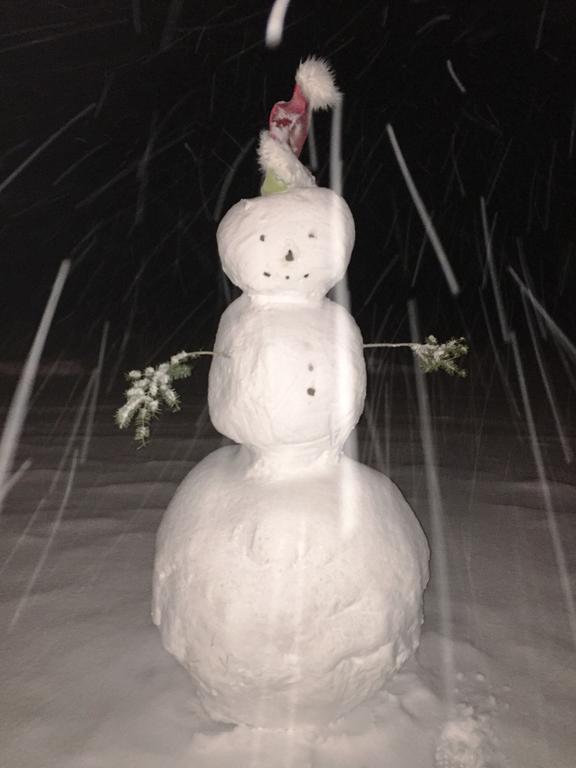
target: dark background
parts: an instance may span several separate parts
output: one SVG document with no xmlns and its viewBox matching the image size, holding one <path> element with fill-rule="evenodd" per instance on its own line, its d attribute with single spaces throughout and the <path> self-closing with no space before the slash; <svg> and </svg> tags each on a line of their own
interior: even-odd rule
<svg viewBox="0 0 576 768">
<path fill-rule="evenodd" d="M 496 266 L 507 311 L 521 338 L 527 338 L 519 292 L 506 270 L 510 265 L 531 284 L 535 294 L 566 333 L 574 333 L 575 238 L 576 5 L 570 0 L 484 0 L 291 1 L 282 45 L 268 51 L 263 38 L 271 3 L 260 0 L 82 1 L 2 0 L 0 44 L 1 125 L 0 130 L 0 290 L 2 297 L 0 359 L 23 359 L 30 344 L 61 259 L 72 258 L 73 265 L 48 342 L 46 357 L 76 359 L 93 366 L 105 321 L 109 321 L 108 368 L 120 370 L 162 360 L 180 349 L 210 348 L 220 312 L 233 293 L 221 275 L 215 241 L 218 218 L 239 198 L 257 195 L 260 183 L 255 156 L 256 139 L 274 102 L 290 96 L 298 60 L 312 53 L 329 58 L 346 97 L 343 129 L 344 193 L 356 218 L 357 242 L 349 274 L 353 310 L 367 341 L 408 339 L 407 299 L 417 300 L 423 334 L 466 335 L 476 351 L 488 350 L 490 333 L 502 344 L 486 262 L 479 199 L 486 198 Z M 452 298 L 401 176 L 385 129 L 391 123 L 461 286 L 461 295 Z M 320 161 L 319 183 L 328 184 L 330 117 L 322 114 L 314 121 Z M 9 182 L 5 181 L 47 140 L 92 103 L 97 106 L 67 128 Z M 447 59 L 467 91 L 462 94 L 447 70 Z"/>
</svg>

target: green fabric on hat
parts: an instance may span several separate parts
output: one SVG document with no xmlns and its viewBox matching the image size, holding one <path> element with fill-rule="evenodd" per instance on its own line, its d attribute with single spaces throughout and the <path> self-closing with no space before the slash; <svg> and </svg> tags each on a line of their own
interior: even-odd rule
<svg viewBox="0 0 576 768">
<path fill-rule="evenodd" d="M 287 191 L 288 187 L 273 171 L 269 170 L 266 175 L 262 184 L 260 192 L 263 196 L 285 192 Z"/>
</svg>

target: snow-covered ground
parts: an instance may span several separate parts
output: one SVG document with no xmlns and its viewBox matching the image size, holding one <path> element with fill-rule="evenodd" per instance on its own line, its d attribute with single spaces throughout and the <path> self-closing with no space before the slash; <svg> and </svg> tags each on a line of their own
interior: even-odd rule
<svg viewBox="0 0 576 768">
<path fill-rule="evenodd" d="M 6 500 L 1 524 L 0 761 L 3 768 L 189 768 L 310 766 L 328 768 L 571 768 L 576 762 L 576 664 L 566 602 L 525 421 L 490 386 L 489 368 L 463 381 L 428 376 L 446 547 L 433 535 L 416 400 L 410 368 L 397 368 L 372 376 L 368 414 L 359 427 L 361 459 L 390 474 L 412 504 L 432 543 L 432 582 L 426 594 L 424 635 L 418 655 L 384 692 L 324 733 L 287 733 L 220 726 L 209 721 L 198 706 L 188 674 L 162 649 L 158 632 L 149 619 L 155 530 L 177 485 L 195 462 L 223 443 L 209 423 L 205 406 L 205 381 L 199 376 L 182 389 L 185 407 L 179 414 L 162 417 L 147 448 L 138 452 L 128 434 L 118 432 L 113 423 L 113 400 L 99 404 L 86 461 L 81 463 L 84 423 L 72 443 L 67 444 L 83 394 L 73 378 L 62 378 L 42 391 L 28 417 L 18 456 L 33 462 Z M 567 465 L 543 403 L 536 398 L 536 423 L 558 531 L 574 584 L 576 541 L 576 480 L 572 466 Z M 568 439 L 575 445 L 574 403 L 567 398 L 560 402 Z M 443 601 L 439 568 L 444 550 L 447 555 L 449 602 Z M 16 380 L 2 379 L 6 396 Z"/>
</svg>

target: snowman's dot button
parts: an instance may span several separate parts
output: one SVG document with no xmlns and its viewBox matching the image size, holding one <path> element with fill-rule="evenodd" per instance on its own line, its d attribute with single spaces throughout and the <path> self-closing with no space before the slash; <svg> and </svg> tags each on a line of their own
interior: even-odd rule
<svg viewBox="0 0 576 768">
<path fill-rule="evenodd" d="M 291 279 L 290 278 L 290 276 L 286 275 L 285 278 L 287 280 Z"/>
<path fill-rule="evenodd" d="M 314 396 L 316 392 L 315 388 L 311 387 L 307 389 L 307 394 L 310 396 Z"/>
<path fill-rule="evenodd" d="M 263 275 L 267 277 L 270 277 L 271 275 L 270 273 L 265 271 L 264 273 L 263 271 Z"/>
<path fill-rule="evenodd" d="M 259 239 L 261 240 L 259 241 L 265 241 L 265 235 L 263 234 L 261 234 Z"/>
<path fill-rule="evenodd" d="M 302 277 L 307 278 L 309 277 L 309 273 L 307 273 Z"/>
<path fill-rule="evenodd" d="M 313 363 L 312 365 L 311 362 L 308 366 L 308 370 L 311 371 L 315 370 L 314 369 Z"/>
</svg>

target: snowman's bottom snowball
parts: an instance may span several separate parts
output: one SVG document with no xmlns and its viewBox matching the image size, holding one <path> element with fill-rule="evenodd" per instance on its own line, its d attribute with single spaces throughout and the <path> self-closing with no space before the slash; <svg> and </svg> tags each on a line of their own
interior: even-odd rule
<svg viewBox="0 0 576 768">
<path fill-rule="evenodd" d="M 417 648 L 420 633 L 422 593 L 428 577 L 428 546 L 419 524 L 396 486 L 386 476 L 344 457 L 337 463 L 265 481 L 249 475 L 251 457 L 245 448 L 234 446 L 215 451 L 194 468 L 183 482 L 169 506 L 158 534 L 154 581 L 154 622 L 160 626 L 164 646 L 190 671 L 205 709 L 214 719 L 258 726 L 289 728 L 295 725 L 324 725 L 346 713 L 378 690 Z"/>
</svg>

